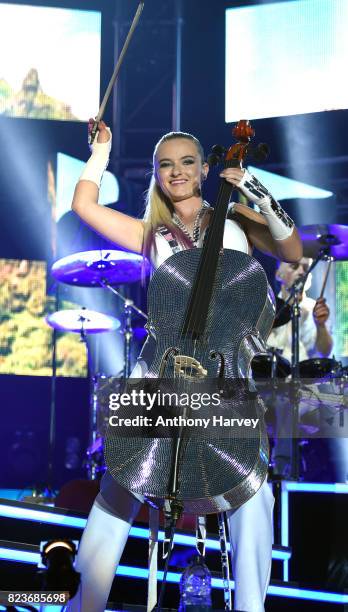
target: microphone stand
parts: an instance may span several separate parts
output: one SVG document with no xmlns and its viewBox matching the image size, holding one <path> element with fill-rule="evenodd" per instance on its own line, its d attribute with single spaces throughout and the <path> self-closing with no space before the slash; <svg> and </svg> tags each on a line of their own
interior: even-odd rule
<svg viewBox="0 0 348 612">
<path fill-rule="evenodd" d="M 88 344 L 87 337 L 88 334 L 85 327 L 85 323 L 88 319 L 82 315 L 78 318 L 81 324 L 81 328 L 79 332 L 80 336 L 80 342 L 84 344 L 86 352 L 87 364 L 87 378 L 89 381 L 89 412 L 88 433 L 89 443 L 86 454 L 87 458 L 84 463 L 84 467 L 86 468 L 87 474 L 89 480 L 97 480 L 100 471 L 100 467 L 91 450 L 95 447 L 97 434 L 97 404 L 95 390 L 95 380 L 93 363 L 90 349 Z M 81 310 L 85 310 L 84 306 Z"/>
<path fill-rule="evenodd" d="M 319 250 L 317 257 L 313 260 L 306 273 L 297 279 L 289 289 L 289 296 L 280 310 L 281 311 L 285 306 L 289 305 L 291 309 L 291 321 L 292 325 L 291 332 L 292 339 L 291 378 L 290 403 L 293 407 L 292 421 L 291 456 L 291 479 L 295 481 L 299 481 L 300 452 L 298 440 L 299 438 L 299 415 L 300 393 L 300 370 L 299 366 L 300 362 L 299 355 L 300 329 L 300 322 L 301 312 L 300 303 L 306 282 L 309 275 L 317 265 L 321 261 L 330 256 L 329 251 L 329 247 Z"/>
</svg>

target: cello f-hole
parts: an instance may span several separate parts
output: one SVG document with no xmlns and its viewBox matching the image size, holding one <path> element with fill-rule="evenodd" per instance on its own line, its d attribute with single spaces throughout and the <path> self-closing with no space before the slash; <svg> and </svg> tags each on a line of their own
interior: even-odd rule
<svg viewBox="0 0 348 612">
<path fill-rule="evenodd" d="M 162 359 L 159 371 L 159 378 L 163 378 L 165 370 L 167 366 L 170 355 L 174 356 L 178 354 L 180 350 L 176 347 L 169 347 L 165 352 Z"/>
<path fill-rule="evenodd" d="M 217 351 L 211 351 L 209 355 L 209 358 L 215 360 L 219 358 L 220 362 L 219 369 L 218 377 L 220 378 L 224 378 L 225 372 L 225 360 L 224 356 L 221 352 Z"/>
</svg>

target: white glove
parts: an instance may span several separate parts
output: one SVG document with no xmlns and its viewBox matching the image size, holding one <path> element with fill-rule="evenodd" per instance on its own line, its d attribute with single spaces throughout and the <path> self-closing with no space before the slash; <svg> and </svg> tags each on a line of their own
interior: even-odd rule
<svg viewBox="0 0 348 612">
<path fill-rule="evenodd" d="M 289 237 L 293 233 L 294 223 L 292 220 L 268 191 L 256 177 L 251 174 L 245 168 L 243 176 L 237 187 L 249 200 L 257 204 L 262 214 L 266 219 L 272 236 L 275 240 L 283 240 Z"/>
<path fill-rule="evenodd" d="M 98 132 L 97 133 L 94 141 L 90 148 L 92 153 L 85 166 L 79 180 L 88 180 L 94 182 L 100 189 L 100 186 L 103 174 L 108 165 L 112 142 L 112 134 L 110 129 L 106 128 L 111 136 L 107 142 L 97 142 Z"/>
</svg>

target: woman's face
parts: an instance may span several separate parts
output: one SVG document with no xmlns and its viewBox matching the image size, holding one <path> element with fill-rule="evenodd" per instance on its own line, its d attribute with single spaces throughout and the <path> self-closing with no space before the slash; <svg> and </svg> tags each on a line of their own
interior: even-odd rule
<svg viewBox="0 0 348 612">
<path fill-rule="evenodd" d="M 176 138 L 164 142 L 160 145 L 156 153 L 154 165 L 154 172 L 157 183 L 165 195 L 174 203 L 196 196 L 200 197 L 201 193 L 201 181 L 206 176 L 208 169 L 207 164 L 203 164 L 198 150 L 194 142 L 186 138 Z"/>
</svg>

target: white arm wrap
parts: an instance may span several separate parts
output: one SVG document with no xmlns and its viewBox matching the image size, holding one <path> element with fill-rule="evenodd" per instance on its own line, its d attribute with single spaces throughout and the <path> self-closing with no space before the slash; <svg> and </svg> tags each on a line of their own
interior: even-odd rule
<svg viewBox="0 0 348 612">
<path fill-rule="evenodd" d="M 105 170 L 108 165 L 112 142 L 111 132 L 108 127 L 110 138 L 107 142 L 102 143 L 96 142 L 97 136 L 91 147 L 92 153 L 86 164 L 80 177 L 80 180 L 88 180 L 94 182 L 99 188 L 101 183 L 102 177 Z"/>
<path fill-rule="evenodd" d="M 275 240 L 283 240 L 291 236 L 295 224 L 292 220 L 268 191 L 258 180 L 245 169 L 243 177 L 237 187 L 249 200 L 257 204 L 262 214 L 267 221 L 270 232 L 272 236 Z"/>
</svg>

